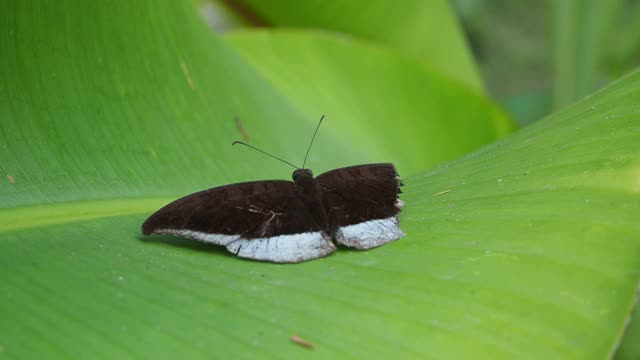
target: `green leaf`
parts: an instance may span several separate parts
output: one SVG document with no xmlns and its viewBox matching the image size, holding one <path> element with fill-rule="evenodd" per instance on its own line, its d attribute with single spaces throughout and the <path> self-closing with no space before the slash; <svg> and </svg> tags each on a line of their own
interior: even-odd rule
<svg viewBox="0 0 640 360">
<path fill-rule="evenodd" d="M 640 73 L 636 72 L 593 96 L 522 130 L 509 138 L 475 152 L 459 161 L 442 166 L 426 174 L 414 186 L 422 189 L 423 198 L 415 206 L 425 211 L 414 222 L 421 229 L 413 234 L 428 241 L 429 257 L 452 255 L 454 264 L 447 264 L 444 279 L 459 283 L 465 290 L 456 290 L 451 298 L 464 298 L 475 304 L 469 312 L 446 318 L 441 323 L 466 325 L 453 329 L 492 335 L 490 349 L 503 351 L 506 357 L 557 358 L 601 358 L 613 353 L 622 334 L 636 297 L 640 270 L 640 224 L 637 220 L 640 212 L 640 130 L 638 101 L 640 97 Z M 453 190 L 435 202 L 426 195 L 443 189 Z M 480 291 L 490 293 L 484 300 L 477 297 Z M 404 223 L 410 228 L 411 217 L 407 212 Z M 433 255 L 434 248 L 443 253 Z"/>
<path fill-rule="evenodd" d="M 390 51 L 385 47 L 371 45 L 352 38 L 319 32 L 297 31 L 242 31 L 227 35 L 226 39 L 302 114 L 327 114 L 327 120 L 314 148 L 332 148 L 334 144 L 322 141 L 328 133 L 332 141 L 356 145 L 355 153 L 368 154 L 368 158 L 395 162 L 402 175 L 409 175 L 460 156 L 511 132 L 515 126 L 493 103 L 430 67 Z M 336 156 L 329 167 L 352 165 Z"/>
<path fill-rule="evenodd" d="M 631 360 L 640 358 L 640 321 L 638 320 L 640 317 L 640 307 L 638 307 L 636 302 L 635 306 L 635 310 L 630 318 L 631 322 L 617 351 L 614 358 L 617 360 Z"/>
<path fill-rule="evenodd" d="M 439 70 L 460 82 L 478 91 L 483 91 L 483 82 L 472 57 L 461 29 L 448 1 L 444 0 L 433 0 L 429 1 L 413 0 L 392 4 L 384 0 L 357 0 L 328 2 L 320 0 L 309 0 L 302 2 L 293 2 L 286 0 L 272 0 L 267 2 L 258 0 L 244 0 L 237 2 L 245 5 L 245 14 L 248 9 L 252 16 L 278 26 L 328 29 L 343 32 L 384 44 L 427 61 Z"/>
<path fill-rule="evenodd" d="M 302 152 L 317 120 L 309 101 L 301 104 L 262 69 L 257 71 L 223 41 L 211 36 L 188 2 L 56 3 L 43 1 L 36 6 L 22 1 L 6 4 L 0 31 L 0 246 L 0 353 L 10 358 L 121 358 L 125 357 L 244 358 L 356 357 L 601 358 L 612 352 L 630 312 L 640 277 L 640 141 L 640 73 L 635 73 L 590 98 L 461 159 L 405 179 L 402 227 L 408 235 L 400 241 L 366 252 L 343 250 L 327 258 L 295 265 L 279 265 L 239 260 L 220 248 L 171 237 L 140 238 L 139 226 L 149 213 L 174 197 L 206 187 L 241 180 L 282 177 L 286 167 L 229 146 L 240 134 L 231 118 L 239 114 L 253 143 L 289 158 Z M 357 163 L 367 159 L 380 135 L 406 125 L 421 129 L 425 112 L 377 123 L 375 131 L 355 127 L 376 109 L 362 105 L 363 115 L 340 120 L 346 134 L 337 134 L 327 125 L 311 165 L 324 169 L 337 162 Z M 467 100 L 479 111 L 469 119 L 484 118 L 496 108 L 447 86 L 444 101 L 459 102 L 451 111 L 469 117 Z M 409 67 L 389 74 L 437 82 L 436 78 L 412 63 L 364 49 L 371 62 Z M 384 150 L 410 172 L 425 154 L 415 153 L 406 160 L 402 150 Z M 293 333 L 317 345 L 312 351 L 288 340 Z M 415 132 L 407 134 L 410 142 L 448 134 Z M 309 38 L 310 45 L 332 52 L 331 41 Z M 358 138 L 359 131 L 370 131 L 375 140 Z M 398 95 L 378 102 L 401 101 Z M 345 145 L 343 137 L 357 139 Z"/>
</svg>

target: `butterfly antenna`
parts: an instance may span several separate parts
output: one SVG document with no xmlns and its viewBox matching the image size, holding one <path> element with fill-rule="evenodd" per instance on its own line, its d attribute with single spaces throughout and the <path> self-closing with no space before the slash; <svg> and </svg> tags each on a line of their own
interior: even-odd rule
<svg viewBox="0 0 640 360">
<path fill-rule="evenodd" d="M 240 144 L 248 147 L 258 151 L 271 157 L 289 165 L 295 168 L 296 169 L 298 169 L 298 167 L 285 160 L 282 159 L 268 153 L 255 147 L 240 141 L 235 141 L 231 144 L 233 145 Z"/>
<path fill-rule="evenodd" d="M 319 128 L 322 122 L 325 117 L 325 115 L 322 115 L 321 119 L 320 119 L 318 124 L 315 130 L 311 141 L 305 156 L 302 168 L 305 168 L 305 166 L 308 155 L 313 143 Z"/>
</svg>

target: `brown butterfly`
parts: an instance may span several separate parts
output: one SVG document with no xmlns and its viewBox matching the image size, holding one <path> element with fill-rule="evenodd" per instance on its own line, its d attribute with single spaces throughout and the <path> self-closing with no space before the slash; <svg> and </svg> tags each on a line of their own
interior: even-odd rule
<svg viewBox="0 0 640 360">
<path fill-rule="evenodd" d="M 296 168 L 292 176 L 293 181 L 275 180 L 245 182 L 218 187 L 194 193 L 170 203 L 149 217 L 142 225 L 142 234 L 170 234 L 210 243 L 226 246 L 229 251 L 240 257 L 282 263 L 296 263 L 325 256 L 336 250 L 332 238 L 336 243 L 362 250 L 379 246 L 398 239 L 406 234 L 399 228 L 398 215 L 403 203 L 398 197 L 402 183 L 393 164 L 372 164 L 352 166 L 329 171 L 314 178 L 311 170 L 303 168 L 319 127 L 325 116 L 318 123 L 301 168 L 247 144 L 237 141 L 233 143 L 247 146 L 286 163 Z"/>
</svg>

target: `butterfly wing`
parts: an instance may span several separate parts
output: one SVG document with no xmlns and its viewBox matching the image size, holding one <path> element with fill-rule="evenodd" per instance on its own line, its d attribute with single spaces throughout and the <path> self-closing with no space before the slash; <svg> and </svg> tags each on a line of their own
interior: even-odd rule
<svg viewBox="0 0 640 360">
<path fill-rule="evenodd" d="M 398 197 L 402 185 L 394 165 L 386 162 L 386 164 L 373 164 L 354 166 L 333 170 L 322 174 L 316 177 L 323 191 L 323 196 L 330 219 L 332 233 L 338 243 L 359 249 L 373 248 L 398 239 L 405 235 L 399 227 L 398 214 L 403 204 Z"/>
<path fill-rule="evenodd" d="M 308 207 L 297 193 L 293 182 L 276 180 L 250 182 L 228 185 L 198 192 L 179 199 L 163 207 L 147 219 L 142 226 L 143 235 L 158 234 L 168 234 L 181 236 L 197 240 L 226 246 L 229 251 L 241 257 L 278 262 L 298 262 L 321 257 L 334 251 L 335 247 L 323 227 L 310 219 Z"/>
</svg>

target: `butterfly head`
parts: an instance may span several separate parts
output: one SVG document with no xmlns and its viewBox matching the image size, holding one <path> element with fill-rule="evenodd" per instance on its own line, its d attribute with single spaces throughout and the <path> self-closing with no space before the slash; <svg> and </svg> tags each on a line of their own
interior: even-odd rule
<svg viewBox="0 0 640 360">
<path fill-rule="evenodd" d="M 303 163 L 302 168 L 299 168 L 295 165 L 287 161 L 275 156 L 268 153 L 253 146 L 240 141 L 234 141 L 231 145 L 240 144 L 253 149 L 271 157 L 289 165 L 297 169 L 292 174 L 293 181 L 299 185 L 304 183 L 307 184 L 313 184 L 313 181 L 308 181 L 313 179 L 313 172 L 309 169 L 305 168 L 307 158 L 310 150 L 319 128 L 325 116 L 323 115 L 317 125 L 310 143 L 305 156 Z"/>
<path fill-rule="evenodd" d="M 309 169 L 298 169 L 293 172 L 292 177 L 293 181 L 296 182 L 303 179 L 304 178 L 313 178 L 313 174 L 311 170 Z"/>
</svg>

